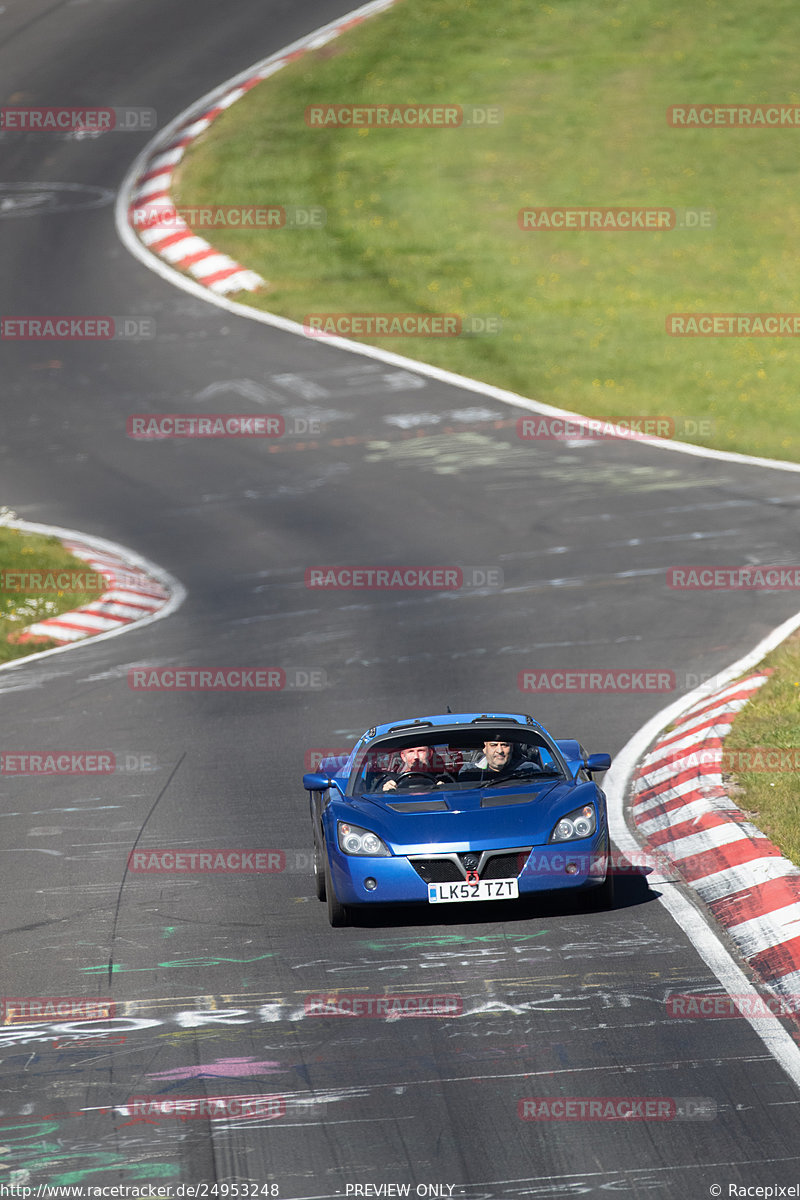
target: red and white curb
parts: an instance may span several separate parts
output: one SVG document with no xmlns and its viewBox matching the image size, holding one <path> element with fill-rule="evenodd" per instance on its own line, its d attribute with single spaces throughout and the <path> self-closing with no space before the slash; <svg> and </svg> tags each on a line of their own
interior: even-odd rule
<svg viewBox="0 0 800 1200">
<path fill-rule="evenodd" d="M 156 613 L 169 602 L 170 594 L 163 586 L 141 569 L 132 567 L 118 555 L 96 551 L 88 543 L 65 538 L 62 543 L 67 550 L 91 566 L 93 571 L 104 574 L 112 580 L 116 577 L 123 581 L 122 586 L 113 586 L 101 595 L 99 599 L 72 611 L 45 618 L 26 627 L 12 638 L 17 643 L 35 642 L 44 639 L 52 640 L 59 644 L 70 643 L 130 624 L 142 618 Z"/>
<path fill-rule="evenodd" d="M 177 124 L 170 125 L 148 148 L 147 156 L 139 163 L 129 189 L 131 199 L 128 210 L 128 219 L 144 246 L 172 266 L 189 273 L 205 287 L 220 295 L 242 291 L 255 291 L 267 284 L 261 276 L 215 250 L 205 239 L 194 233 L 181 217 L 170 195 L 174 171 L 191 143 L 206 130 L 218 116 L 255 86 L 287 64 L 320 47 L 374 14 L 391 6 L 397 0 L 374 0 L 363 7 L 328 25 L 272 56 L 200 102 L 196 108 L 181 116 Z"/>
<path fill-rule="evenodd" d="M 673 865 L 726 930 L 751 968 L 779 995 L 800 995 L 800 871 L 744 814 L 727 793 L 721 773 L 724 740 L 736 716 L 769 677 L 763 670 L 722 689 L 693 705 L 670 731 L 661 735 L 634 772 L 630 810 L 636 831 L 644 840 L 644 848 Z"/>
<path fill-rule="evenodd" d="M 11 636 L 16 643 L 35 643 L 46 639 L 56 643 L 56 647 L 4 663 L 3 667 L 18 667 L 32 658 L 56 653 L 88 638 L 99 640 L 116 635 L 135 625 L 139 626 L 171 615 L 184 600 L 186 593 L 182 585 L 164 570 L 141 556 L 107 540 L 60 528 L 16 519 L 3 519 L 2 524 L 22 531 L 57 537 L 67 549 L 90 566 L 92 571 L 108 575 L 111 587 L 95 601 L 72 611 L 45 618 L 27 626 Z"/>
</svg>

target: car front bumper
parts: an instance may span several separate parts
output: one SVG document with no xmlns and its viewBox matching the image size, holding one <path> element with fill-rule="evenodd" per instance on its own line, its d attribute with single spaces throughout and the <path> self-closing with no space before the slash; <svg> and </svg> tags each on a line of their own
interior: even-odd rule
<svg viewBox="0 0 800 1200">
<path fill-rule="evenodd" d="M 338 847 L 328 847 L 332 878 L 338 900 L 345 905 L 355 905 L 428 902 L 428 882 L 436 882 L 436 878 L 424 879 L 412 863 L 412 859 L 430 862 L 457 853 L 449 847 L 439 846 L 424 855 L 416 854 L 410 857 L 399 855 L 378 858 L 344 855 Z M 603 831 L 591 838 L 532 847 L 520 871 L 504 877 L 517 877 L 520 898 L 547 891 L 585 889 L 602 885 L 606 877 L 609 847 L 607 833 Z M 463 844 L 456 851 L 464 853 Z"/>
</svg>

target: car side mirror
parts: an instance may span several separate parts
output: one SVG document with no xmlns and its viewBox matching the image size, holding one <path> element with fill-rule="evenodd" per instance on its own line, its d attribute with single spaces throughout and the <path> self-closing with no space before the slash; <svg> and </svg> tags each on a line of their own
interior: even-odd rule
<svg viewBox="0 0 800 1200">
<path fill-rule="evenodd" d="M 337 780 L 330 778 L 326 773 L 314 773 L 306 773 L 303 777 L 303 785 L 306 790 L 311 791 L 324 791 L 334 787 L 344 796 L 343 789 Z"/>
<path fill-rule="evenodd" d="M 611 756 L 607 753 L 596 753 L 590 755 L 584 759 L 583 766 L 584 770 L 588 773 L 607 771 L 611 765 Z"/>
</svg>

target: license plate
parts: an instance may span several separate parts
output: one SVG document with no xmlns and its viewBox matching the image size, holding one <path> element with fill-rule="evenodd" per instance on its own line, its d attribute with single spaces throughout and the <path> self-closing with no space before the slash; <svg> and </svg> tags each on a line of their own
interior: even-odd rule
<svg viewBox="0 0 800 1200">
<path fill-rule="evenodd" d="M 518 898 L 518 883 L 516 879 L 506 879 L 504 880 L 483 880 L 476 882 L 452 882 L 428 884 L 428 903 L 498 900 Z"/>
</svg>

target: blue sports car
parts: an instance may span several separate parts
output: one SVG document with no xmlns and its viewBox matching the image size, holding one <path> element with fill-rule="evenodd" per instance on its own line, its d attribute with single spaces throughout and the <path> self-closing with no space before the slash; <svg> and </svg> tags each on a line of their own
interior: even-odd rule
<svg viewBox="0 0 800 1200">
<path fill-rule="evenodd" d="M 447 714 L 375 726 L 365 732 L 349 754 L 322 759 L 318 771 L 303 775 L 312 817 L 316 892 L 327 904 L 331 926 L 347 925 L 359 906 L 417 903 L 437 904 L 518 899 L 538 892 L 571 889 L 585 891 L 588 906 L 613 907 L 613 885 L 605 795 L 590 776 L 611 766 L 608 753 L 588 755 L 576 740 L 554 740 L 541 724 L 523 714 Z"/>
</svg>

